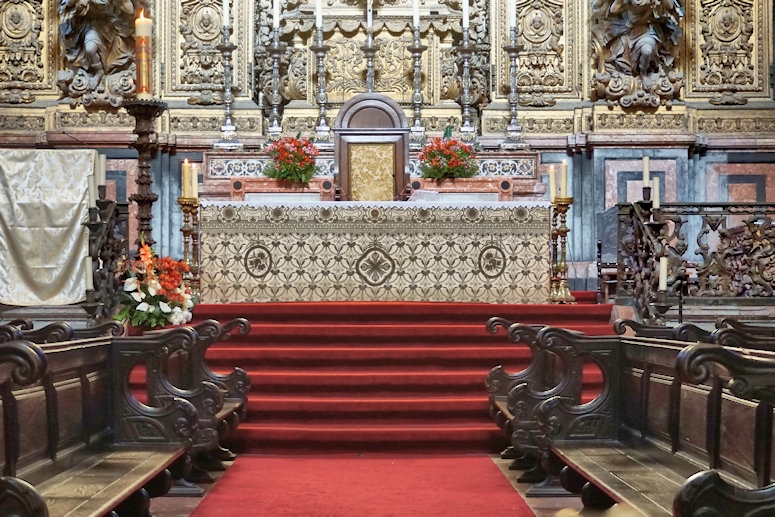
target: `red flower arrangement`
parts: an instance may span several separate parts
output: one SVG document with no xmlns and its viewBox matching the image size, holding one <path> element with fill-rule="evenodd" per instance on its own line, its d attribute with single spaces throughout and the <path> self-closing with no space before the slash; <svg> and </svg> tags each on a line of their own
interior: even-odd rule
<svg viewBox="0 0 775 517">
<path fill-rule="evenodd" d="M 466 178 L 474 176 L 478 171 L 478 166 L 473 146 L 453 138 L 431 138 L 429 142 L 418 155 L 422 178 L 431 178 L 439 180 L 447 178 Z"/>
<path fill-rule="evenodd" d="M 113 318 L 121 322 L 128 321 L 132 326 L 161 327 L 169 324 L 177 325 L 189 322 L 192 318 L 191 310 L 196 302 L 184 281 L 184 274 L 189 272 L 189 266 L 183 261 L 178 261 L 168 257 L 157 257 L 148 244 L 142 244 L 139 251 L 139 259 L 125 260 L 119 264 L 119 272 L 124 281 L 123 290 L 118 292 L 121 308 Z"/>
<path fill-rule="evenodd" d="M 296 137 L 285 137 L 271 143 L 267 147 L 267 152 L 274 162 L 264 170 L 264 174 L 269 177 L 293 182 L 308 183 L 316 171 L 316 163 L 315 159 L 319 152 L 309 139 Z"/>
</svg>

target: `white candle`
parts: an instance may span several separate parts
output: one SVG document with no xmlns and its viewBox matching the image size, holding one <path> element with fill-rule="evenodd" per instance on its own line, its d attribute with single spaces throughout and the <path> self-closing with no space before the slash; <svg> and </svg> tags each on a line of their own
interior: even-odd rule
<svg viewBox="0 0 775 517">
<path fill-rule="evenodd" d="M 653 208 L 660 208 L 660 181 L 659 177 L 652 178 L 652 195 L 653 205 L 652 203 Z"/>
<path fill-rule="evenodd" d="M 279 0 L 273 0 L 273 26 L 274 30 L 279 28 L 280 16 L 280 9 Z"/>
<path fill-rule="evenodd" d="M 373 25 L 372 0 L 368 0 L 367 3 L 366 18 L 367 16 L 367 29 L 371 29 Z"/>
<path fill-rule="evenodd" d="M 516 28 L 516 19 L 517 21 L 515 0 L 509 0 L 508 6 L 509 12 L 509 28 Z"/>
<path fill-rule="evenodd" d="M 85 256 L 84 259 L 85 290 L 94 290 L 93 273 L 92 258 L 89 256 Z"/>
<path fill-rule="evenodd" d="M 567 162 L 563 161 L 561 166 L 560 185 L 560 196 L 564 198 L 568 195 L 567 187 L 568 173 Z"/>
<path fill-rule="evenodd" d="M 190 169 L 190 182 L 191 180 L 190 189 L 190 197 L 194 198 L 198 198 L 198 171 Z"/>
<path fill-rule="evenodd" d="M 91 174 L 87 177 L 88 199 L 88 206 L 91 207 L 96 206 L 96 191 L 95 178 L 93 174 Z"/>
<path fill-rule="evenodd" d="M 99 154 L 99 165 L 97 169 L 97 185 L 101 186 L 105 185 L 106 181 L 106 155 L 102 154 Z"/>
<path fill-rule="evenodd" d="M 648 188 L 650 181 L 649 158 L 649 157 L 645 155 L 642 160 L 643 172 L 643 186 Z"/>
<path fill-rule="evenodd" d="M 550 202 L 554 202 L 556 195 L 556 170 L 554 165 L 551 165 L 549 171 L 549 180 Z"/>
<path fill-rule="evenodd" d="M 135 82 L 137 98 L 141 100 L 151 100 L 153 91 L 151 74 L 152 68 L 152 40 L 153 24 L 150 18 L 145 17 L 143 9 L 141 10 L 138 17 L 135 21 L 135 46 L 136 78 Z"/>
<path fill-rule="evenodd" d="M 322 13 L 322 0 L 316 0 L 316 27 L 322 27 L 323 20 Z"/>
<path fill-rule="evenodd" d="M 191 166 L 187 159 L 185 159 L 181 166 L 181 175 L 182 197 L 187 198 L 191 197 L 190 193 L 191 183 L 190 177 L 191 175 Z"/>
<path fill-rule="evenodd" d="M 462 9 L 462 14 L 463 18 L 462 23 L 462 27 L 465 29 L 469 28 L 469 0 L 463 0 Z"/>
<path fill-rule="evenodd" d="M 420 22 L 419 9 L 419 0 L 413 0 L 413 27 L 419 27 Z"/>
<path fill-rule="evenodd" d="M 667 274 L 668 258 L 663 256 L 664 257 L 660 257 L 659 270 L 659 291 L 667 291 Z"/>
<path fill-rule="evenodd" d="M 231 26 L 230 19 L 230 0 L 223 0 L 222 7 L 222 20 L 223 26 L 229 27 Z"/>
</svg>

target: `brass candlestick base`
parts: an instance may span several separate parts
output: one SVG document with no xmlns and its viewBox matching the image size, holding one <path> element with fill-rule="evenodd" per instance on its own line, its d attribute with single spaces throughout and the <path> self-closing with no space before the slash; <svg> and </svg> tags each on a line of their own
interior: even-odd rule
<svg viewBox="0 0 775 517">
<path fill-rule="evenodd" d="M 200 234 L 199 215 L 200 200 L 198 198 L 180 197 L 176 200 L 180 206 L 183 213 L 183 225 L 181 229 L 183 236 L 184 255 L 183 259 L 190 269 L 188 276 L 183 279 L 193 295 L 198 297 L 200 293 L 201 282 L 200 275 L 199 234 Z"/>
<path fill-rule="evenodd" d="M 566 224 L 567 213 L 573 202 L 573 197 L 558 197 L 553 201 L 552 226 L 551 235 L 552 243 L 551 247 L 552 255 L 550 298 L 551 303 L 576 303 L 575 299 L 570 292 L 567 279 L 568 266 L 566 259 L 566 243 L 569 230 Z"/>
</svg>

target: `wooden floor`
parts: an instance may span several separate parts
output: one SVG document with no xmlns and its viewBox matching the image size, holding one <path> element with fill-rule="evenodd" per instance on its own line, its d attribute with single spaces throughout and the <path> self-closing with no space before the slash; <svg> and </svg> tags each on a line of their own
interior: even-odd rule
<svg viewBox="0 0 775 517">
<path fill-rule="evenodd" d="M 587 510 L 583 510 L 580 500 L 576 497 L 538 498 L 526 498 L 526 500 L 537 517 L 568 517 L 572 516 L 599 517 L 643 517 L 640 513 L 624 507 L 617 506 L 605 512 Z M 188 517 L 200 502 L 202 498 L 178 497 L 164 497 L 152 500 L 151 512 L 154 517 Z M 516 479 L 522 473 L 518 471 L 509 471 L 507 467 L 510 461 L 494 457 L 493 461 L 500 467 L 506 477 L 510 480 L 517 491 L 524 497 L 524 492 L 530 485 L 516 483 Z M 226 511 L 220 515 L 224 517 L 230 517 Z M 213 485 L 201 485 L 206 490 Z M 212 473 L 217 477 L 223 473 Z"/>
</svg>

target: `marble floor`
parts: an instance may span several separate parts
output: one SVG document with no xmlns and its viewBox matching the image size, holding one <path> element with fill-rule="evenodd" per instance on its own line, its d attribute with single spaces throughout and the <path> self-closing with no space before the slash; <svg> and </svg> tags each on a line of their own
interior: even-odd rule
<svg viewBox="0 0 775 517">
<path fill-rule="evenodd" d="M 626 507 L 616 506 L 606 511 L 584 510 L 578 497 L 525 497 L 525 492 L 530 485 L 515 482 L 521 473 L 520 471 L 511 471 L 507 468 L 511 460 L 503 460 L 494 456 L 493 461 L 498 465 L 517 491 L 524 497 L 537 517 L 569 517 L 573 516 L 596 517 L 643 517 L 642 514 Z M 154 517 L 188 517 L 200 502 L 202 498 L 190 497 L 163 497 L 152 500 L 151 512 Z M 203 484 L 202 486 L 206 491 L 214 484 Z M 211 472 L 217 479 L 223 473 Z M 228 513 L 224 512 L 217 517 L 229 517 Z"/>
</svg>

